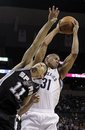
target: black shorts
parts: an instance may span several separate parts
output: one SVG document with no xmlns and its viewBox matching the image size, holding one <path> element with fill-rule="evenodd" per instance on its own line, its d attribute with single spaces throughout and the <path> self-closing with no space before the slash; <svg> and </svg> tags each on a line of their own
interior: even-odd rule
<svg viewBox="0 0 85 130">
<path fill-rule="evenodd" d="M 0 110 L 0 130 L 14 130 L 15 119 L 15 115 L 9 115 L 4 112 Z"/>
</svg>

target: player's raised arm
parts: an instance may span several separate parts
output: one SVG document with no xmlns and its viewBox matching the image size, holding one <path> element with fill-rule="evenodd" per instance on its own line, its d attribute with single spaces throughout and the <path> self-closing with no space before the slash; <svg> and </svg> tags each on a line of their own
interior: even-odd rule
<svg viewBox="0 0 85 130">
<path fill-rule="evenodd" d="M 37 51 L 39 47 L 42 43 L 48 32 L 54 23 L 56 22 L 59 12 L 58 8 L 55 8 L 55 6 L 53 6 L 52 9 L 50 7 L 49 10 L 48 21 L 47 22 L 41 29 L 37 35 L 29 49 L 27 50 L 22 59 L 22 61 L 25 61 L 25 64 L 28 64 L 33 57 Z M 29 55 L 29 60 L 28 58 Z"/>
<path fill-rule="evenodd" d="M 49 45 L 52 41 L 56 34 L 59 33 L 60 29 L 59 31 L 59 24 L 57 24 L 56 28 L 53 29 L 45 38 L 43 42 L 39 48 L 35 56 L 34 63 L 32 64 L 35 64 L 39 62 L 43 61 L 44 58 L 47 51 L 47 49 Z M 58 14 L 59 14 L 59 13 L 58 12 Z M 57 16 L 58 18 L 58 15 Z"/>
<path fill-rule="evenodd" d="M 78 33 L 79 25 L 77 21 L 75 20 L 74 24 L 73 33 L 73 40 L 71 52 L 69 56 L 67 56 L 67 57 L 64 61 L 62 65 L 63 66 L 59 68 L 59 71 L 62 79 L 64 79 L 66 75 L 72 67 L 78 55 L 79 51 L 79 46 Z"/>
</svg>

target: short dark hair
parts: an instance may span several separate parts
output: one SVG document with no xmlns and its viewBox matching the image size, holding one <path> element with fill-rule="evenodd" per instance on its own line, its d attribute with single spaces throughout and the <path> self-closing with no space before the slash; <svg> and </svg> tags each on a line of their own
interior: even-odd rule
<svg viewBox="0 0 85 130">
<path fill-rule="evenodd" d="M 52 54 L 48 54 L 45 58 L 44 61 L 47 61 L 49 57 L 56 56 L 60 57 L 58 56 L 60 55 L 53 53 Z"/>
</svg>

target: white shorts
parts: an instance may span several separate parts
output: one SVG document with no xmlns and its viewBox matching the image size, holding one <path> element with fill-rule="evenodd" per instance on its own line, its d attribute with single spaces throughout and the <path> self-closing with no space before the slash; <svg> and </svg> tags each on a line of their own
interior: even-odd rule
<svg viewBox="0 0 85 130">
<path fill-rule="evenodd" d="M 46 111 L 43 112 L 39 110 L 37 111 L 30 111 L 32 112 L 29 111 L 22 116 L 21 121 L 22 119 L 21 124 L 21 130 L 57 130 L 57 124 L 59 120 L 59 116 L 55 113 L 53 112 L 48 111 L 50 112 Z"/>
</svg>

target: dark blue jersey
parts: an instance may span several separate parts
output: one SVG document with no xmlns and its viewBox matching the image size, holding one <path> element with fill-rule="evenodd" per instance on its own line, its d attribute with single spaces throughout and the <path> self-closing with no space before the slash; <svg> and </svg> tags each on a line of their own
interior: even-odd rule
<svg viewBox="0 0 85 130">
<path fill-rule="evenodd" d="M 30 95 L 38 91 L 39 87 L 39 85 L 38 84 L 33 82 L 31 76 L 30 70 L 20 69 L 22 70 L 13 71 L 5 76 L 0 80 L 0 109 L 2 109 L 9 114 L 16 114 L 17 110 L 18 109 L 19 109 L 22 104 L 22 103 L 26 96 L 27 97 L 29 95 Z"/>
</svg>

